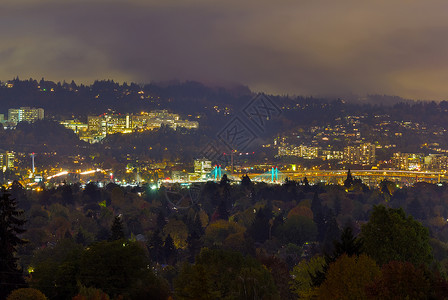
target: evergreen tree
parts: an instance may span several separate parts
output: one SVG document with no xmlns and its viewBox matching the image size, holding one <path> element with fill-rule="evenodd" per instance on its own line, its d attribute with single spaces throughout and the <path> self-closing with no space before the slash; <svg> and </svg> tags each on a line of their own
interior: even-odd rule
<svg viewBox="0 0 448 300">
<path fill-rule="evenodd" d="M 216 219 L 219 219 L 228 220 L 229 216 L 229 213 L 227 209 L 225 201 L 221 201 L 216 210 L 216 215 L 217 213 Z"/>
<path fill-rule="evenodd" d="M 350 257 L 355 255 L 359 257 L 362 253 L 363 244 L 361 239 L 354 237 L 352 229 L 350 227 L 346 227 L 341 234 L 340 240 L 333 240 L 334 247 L 333 252 L 330 254 L 325 255 L 325 263 L 321 271 L 317 271 L 314 275 L 310 274 L 312 279 L 313 286 L 319 286 L 325 281 L 328 269 L 329 269 L 330 265 L 337 261 L 344 254 Z"/>
<path fill-rule="evenodd" d="M 308 177 L 304 177 L 303 181 L 304 189 L 305 192 L 308 192 L 310 188 L 309 182 L 307 178 Z"/>
<path fill-rule="evenodd" d="M 334 246 L 333 256 L 332 260 L 334 261 L 338 258 L 344 253 L 350 256 L 354 255 L 359 256 L 362 252 L 363 244 L 361 239 L 357 238 L 353 235 L 353 230 L 349 227 L 345 227 L 341 235 L 340 241 L 335 241 Z"/>
<path fill-rule="evenodd" d="M 251 184 L 251 180 L 247 174 L 246 174 L 242 176 L 241 185 L 245 187 L 250 187 Z"/>
<path fill-rule="evenodd" d="M 111 236 L 110 240 L 114 241 L 115 240 L 124 239 L 124 234 L 122 221 L 120 216 L 115 216 L 114 221 L 111 227 Z"/>
<path fill-rule="evenodd" d="M 271 219 L 269 218 L 271 214 L 268 208 L 260 208 L 257 212 L 254 220 L 251 226 L 247 230 L 249 235 L 257 242 L 262 243 L 266 241 L 269 237 L 270 225 L 269 220 Z"/>
<path fill-rule="evenodd" d="M 350 188 L 353 184 L 353 177 L 352 177 L 350 169 L 348 169 L 347 176 L 344 182 L 344 185 L 346 188 Z"/>
<path fill-rule="evenodd" d="M 150 254 L 152 260 L 156 262 L 161 262 L 161 261 L 163 257 L 163 241 L 160 235 L 160 232 L 157 228 L 152 234 L 148 242 L 148 246 Z"/>
<path fill-rule="evenodd" d="M 313 214 L 313 219 L 317 226 L 318 230 L 318 239 L 319 241 L 323 241 L 326 230 L 326 227 L 324 213 L 321 200 L 318 195 L 318 194 L 317 190 L 314 194 L 311 204 L 311 210 Z"/>
<path fill-rule="evenodd" d="M 306 176 L 305 176 L 303 180 L 303 184 L 306 186 L 309 185 L 309 182 Z"/>
<path fill-rule="evenodd" d="M 177 252 L 175 247 L 174 242 L 170 234 L 168 234 L 165 240 L 165 245 L 164 243 L 163 251 L 165 255 L 165 258 L 167 263 L 172 265 L 175 264 L 177 256 L 176 258 L 176 252 Z"/>
<path fill-rule="evenodd" d="M 325 232 L 323 238 L 323 243 L 322 248 L 324 253 L 328 254 L 333 252 L 334 248 L 334 241 L 338 239 L 339 239 L 341 233 L 338 226 L 335 216 L 332 210 L 329 210 L 325 218 Z"/>
<path fill-rule="evenodd" d="M 189 234 L 187 239 L 189 254 L 190 252 L 190 259 L 192 262 L 197 254 L 199 254 L 202 245 L 201 238 L 204 234 L 204 230 L 198 213 L 196 215 L 193 222 L 192 223 L 189 227 Z"/>
<path fill-rule="evenodd" d="M 156 225 L 158 230 L 163 230 L 163 228 L 166 224 L 167 223 L 165 217 L 165 216 L 162 211 L 159 211 L 159 212 L 157 216 L 157 225 Z"/>
<path fill-rule="evenodd" d="M 24 286 L 25 282 L 22 276 L 22 270 L 18 268 L 16 254 L 18 246 L 25 244 L 26 242 L 18 236 L 26 231 L 21 228 L 25 223 L 25 221 L 19 217 L 23 214 L 23 211 L 17 209 L 15 200 L 11 198 L 9 193 L 3 189 L 0 192 L 1 193 L 0 200 L 0 284 L 0 299 L 5 299 L 10 292 L 15 289 Z"/>
<path fill-rule="evenodd" d="M 191 222 L 189 222 L 189 235 L 196 239 L 198 239 L 204 234 L 204 230 L 202 226 L 202 223 L 199 216 L 199 214 L 198 212 L 195 216 L 193 221 Z"/>
<path fill-rule="evenodd" d="M 224 174 L 220 182 L 220 186 L 222 189 L 222 199 L 225 201 L 226 209 L 229 209 L 231 206 L 230 187 L 230 181 L 227 176 L 228 175 Z"/>
<path fill-rule="evenodd" d="M 221 179 L 220 184 L 220 186 L 228 186 L 230 184 L 230 180 L 228 178 L 226 174 L 224 174 Z"/>
</svg>

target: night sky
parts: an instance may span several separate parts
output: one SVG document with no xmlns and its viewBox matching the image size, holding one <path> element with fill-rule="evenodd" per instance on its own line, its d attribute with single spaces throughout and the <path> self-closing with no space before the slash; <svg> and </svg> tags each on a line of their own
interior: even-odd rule
<svg viewBox="0 0 448 300">
<path fill-rule="evenodd" d="M 22 79 L 44 77 L 49 80 L 88 83 L 101 79 L 142 83 L 175 79 L 200 81 L 213 84 L 225 84 L 242 83 L 257 91 L 273 93 L 309 95 L 380 94 L 396 95 L 413 99 L 448 100 L 448 0 L 417 0 L 337 1 L 333 0 L 255 1 L 225 1 L 199 0 L 195 1 L 91 0 L 3 0 L 0 9 L 0 81 L 18 76 Z"/>
</svg>

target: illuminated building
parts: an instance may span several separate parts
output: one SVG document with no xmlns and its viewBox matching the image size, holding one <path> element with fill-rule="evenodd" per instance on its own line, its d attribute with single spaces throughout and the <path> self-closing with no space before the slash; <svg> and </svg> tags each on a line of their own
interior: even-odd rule
<svg viewBox="0 0 448 300">
<path fill-rule="evenodd" d="M 361 145 L 360 144 L 361 163 L 361 164 L 366 165 L 370 165 L 374 163 L 375 161 L 375 145 L 370 143 L 365 143 Z"/>
<path fill-rule="evenodd" d="M 199 124 L 197 121 L 179 120 L 174 122 L 174 129 L 177 129 L 175 128 L 180 127 L 188 129 L 195 129 L 199 128 Z"/>
<path fill-rule="evenodd" d="M 422 170 L 424 165 L 424 159 L 423 154 L 419 153 L 418 154 L 412 153 L 404 153 L 398 152 L 393 154 L 393 158 L 394 168 L 398 169 L 399 170 Z"/>
<path fill-rule="evenodd" d="M 40 108 L 20 107 L 22 108 L 12 108 L 8 110 L 8 121 L 14 124 L 16 124 L 23 121 L 30 122 L 30 123 L 35 121 L 44 119 L 44 109 Z"/>
<path fill-rule="evenodd" d="M 369 143 L 365 143 L 360 145 L 354 146 L 348 146 L 344 148 L 344 162 L 349 164 L 372 165 L 375 161 L 375 145 Z"/>
<path fill-rule="evenodd" d="M 344 153 L 343 151 L 329 150 L 322 150 L 321 158 L 324 160 L 343 160 L 344 158 Z"/>
<path fill-rule="evenodd" d="M 102 117 L 100 116 L 89 116 L 87 117 L 88 121 L 87 123 L 88 125 L 88 129 L 86 129 L 90 132 L 95 132 L 97 133 L 102 132 Z"/>
<path fill-rule="evenodd" d="M 15 156 L 14 152 L 0 150 L 0 166 L 4 172 L 6 169 L 10 169 L 14 168 L 14 162 Z"/>
<path fill-rule="evenodd" d="M 64 120 L 66 121 L 62 121 L 59 123 L 69 129 L 73 130 L 76 134 L 79 134 L 80 132 L 84 132 L 88 130 L 88 124 L 80 122 L 81 121 L 75 120 Z"/>
<path fill-rule="evenodd" d="M 279 146 L 278 149 L 278 156 L 293 156 L 302 157 L 306 159 L 313 159 L 318 157 L 319 149 L 319 147 L 305 146 L 306 145 L 294 146 L 291 145 L 287 146 Z"/>
<path fill-rule="evenodd" d="M 60 123 L 78 133 L 79 139 L 92 143 L 100 141 L 109 134 L 122 133 L 130 133 L 136 130 L 138 131 L 151 130 L 157 129 L 163 126 L 168 126 L 176 130 L 177 128 L 196 129 L 200 126 L 197 121 L 181 120 L 178 114 L 169 113 L 167 110 L 158 110 L 147 113 L 148 112 L 143 112 L 137 115 L 125 114 L 104 114 L 97 116 L 87 116 L 87 125 L 73 120 L 67 120 Z"/>
<path fill-rule="evenodd" d="M 194 173 L 197 173 L 202 175 L 210 173 L 212 170 L 212 163 L 210 160 L 203 158 L 202 159 L 198 159 L 194 160 Z"/>
<path fill-rule="evenodd" d="M 106 134 L 121 133 L 127 133 L 132 132 L 130 115 L 128 114 L 126 115 L 107 115 L 105 116 L 107 121 L 106 125 L 107 127 Z"/>
<path fill-rule="evenodd" d="M 444 171 L 448 170 L 448 157 L 444 155 L 440 154 L 430 154 L 424 158 L 424 164 L 426 169 L 432 171 Z"/>
</svg>

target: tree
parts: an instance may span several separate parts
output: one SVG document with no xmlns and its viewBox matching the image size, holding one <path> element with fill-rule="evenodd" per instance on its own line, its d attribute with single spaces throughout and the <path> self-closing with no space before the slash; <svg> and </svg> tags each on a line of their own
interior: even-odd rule
<svg viewBox="0 0 448 300">
<path fill-rule="evenodd" d="M 314 288 L 313 279 L 319 273 L 317 272 L 322 272 L 326 262 L 324 257 L 320 256 L 316 256 L 307 261 L 303 260 L 293 268 L 292 274 L 294 279 L 291 282 L 291 288 L 294 293 L 300 298 L 310 299 L 314 295 L 316 295 L 316 289 Z"/>
<path fill-rule="evenodd" d="M 244 176 L 243 174 L 241 181 L 241 185 L 245 187 L 250 187 L 251 183 L 251 180 L 247 174 L 245 174 Z"/>
<path fill-rule="evenodd" d="M 415 218 L 421 220 L 427 219 L 426 218 L 426 216 L 424 207 L 422 206 L 420 201 L 416 198 L 415 198 L 408 204 L 407 208 L 407 212 Z"/>
<path fill-rule="evenodd" d="M 230 180 L 228 178 L 227 174 L 224 174 L 221 179 L 220 182 L 220 186 L 223 186 L 228 187 L 230 184 Z"/>
<path fill-rule="evenodd" d="M 268 270 L 257 261 L 250 257 L 243 257 L 240 253 L 236 252 L 221 250 L 212 250 L 204 248 L 198 256 L 194 265 L 184 264 L 179 274 L 174 283 L 175 289 L 176 299 L 278 299 L 278 294 L 272 277 Z"/>
<path fill-rule="evenodd" d="M 148 246 L 150 254 L 152 260 L 156 262 L 161 262 L 163 257 L 163 241 L 160 235 L 160 232 L 157 228 L 151 235 L 148 242 Z"/>
<path fill-rule="evenodd" d="M 80 261 L 83 251 L 83 247 L 71 239 L 63 239 L 57 243 L 54 247 L 48 247 L 36 252 L 31 263 L 34 269 L 30 283 L 31 287 L 38 289 L 51 299 L 71 299 L 78 291 L 77 281 L 79 276 Z"/>
<path fill-rule="evenodd" d="M 293 216 L 288 218 L 285 223 L 278 228 L 278 233 L 282 238 L 285 243 L 293 243 L 301 247 L 303 243 L 309 241 L 314 241 L 317 235 L 317 227 L 313 220 L 309 218 L 302 216 Z"/>
<path fill-rule="evenodd" d="M 381 273 L 375 280 L 375 281 L 368 286 L 367 293 L 374 299 L 383 299 L 387 300 L 398 299 L 426 299 L 430 292 L 431 287 L 428 279 L 425 275 L 422 269 L 414 267 L 415 266 L 408 262 L 401 262 L 393 261 L 382 266 Z"/>
<path fill-rule="evenodd" d="M 313 214 L 313 217 L 315 222 L 318 223 L 318 221 L 323 221 L 320 219 L 323 219 L 323 214 L 322 203 L 319 197 L 317 192 L 315 192 L 311 203 L 311 207 L 310 207 Z"/>
<path fill-rule="evenodd" d="M 318 290 L 318 299 L 366 299 L 366 286 L 372 282 L 376 276 L 380 274 L 380 269 L 376 264 L 374 260 L 364 254 L 360 255 L 359 257 L 355 256 L 350 257 L 345 254 L 329 266 L 328 272 L 325 280 Z"/>
<path fill-rule="evenodd" d="M 21 288 L 13 291 L 6 299 L 7 300 L 47 300 L 47 298 L 43 293 L 36 289 L 32 288 Z"/>
<path fill-rule="evenodd" d="M 362 246 L 363 248 L 362 240 L 354 237 L 351 227 L 346 227 L 343 231 L 341 235 L 340 240 L 333 240 L 333 253 L 325 255 L 325 263 L 322 269 L 316 271 L 314 275 L 311 275 L 313 286 L 319 286 L 325 281 L 328 269 L 330 264 L 334 263 L 340 257 L 345 254 L 350 257 L 353 256 L 359 256 L 362 252 Z"/>
<path fill-rule="evenodd" d="M 390 261 L 406 261 L 416 265 L 422 264 L 427 265 L 432 262 L 432 250 L 429 241 L 429 230 L 411 216 L 407 216 L 402 208 L 396 209 L 390 208 L 380 205 L 374 207 L 368 223 L 363 225 L 361 229 L 361 235 L 364 241 L 364 249 L 367 254 L 377 261 L 378 264 L 382 265 Z"/>
<path fill-rule="evenodd" d="M 291 275 L 288 268 L 288 264 L 283 260 L 278 257 L 274 256 L 262 256 L 257 258 L 270 272 L 273 278 L 281 299 L 288 300 L 288 299 L 293 299 L 292 289 L 291 291 L 290 286 Z"/>
<path fill-rule="evenodd" d="M 305 193 L 309 191 L 310 189 L 310 185 L 308 180 L 307 177 L 304 177 L 303 184 L 304 187 L 303 190 Z"/>
<path fill-rule="evenodd" d="M 166 224 L 167 222 L 165 216 L 162 211 L 159 211 L 157 215 L 157 221 L 156 226 L 159 231 L 163 230 L 163 228 Z"/>
<path fill-rule="evenodd" d="M 323 241 L 326 230 L 326 227 L 324 213 L 321 200 L 318 195 L 317 190 L 314 194 L 311 204 L 311 210 L 313 214 L 313 219 L 317 226 L 318 231 L 318 235 L 317 237 L 319 241 Z"/>
<path fill-rule="evenodd" d="M 163 230 L 164 234 L 166 235 L 170 235 L 170 236 L 173 241 L 176 248 L 180 248 L 185 249 L 187 246 L 188 232 L 188 228 L 186 224 L 181 220 L 180 220 L 173 218 L 169 220 L 169 221 L 165 226 Z"/>
<path fill-rule="evenodd" d="M 217 221 L 212 223 L 206 228 L 204 238 L 204 245 L 207 247 L 222 247 L 226 239 L 233 235 L 243 234 L 245 229 L 244 227 L 235 222 L 222 220 Z"/>
<path fill-rule="evenodd" d="M 322 245 L 323 252 L 327 254 L 333 252 L 334 248 L 334 241 L 338 239 L 339 238 L 341 233 L 336 219 L 332 210 L 329 210 L 326 215 L 324 220 L 325 224 L 325 228 Z"/>
<path fill-rule="evenodd" d="M 229 216 L 229 213 L 227 209 L 227 206 L 224 200 L 222 200 L 219 204 L 213 216 L 212 217 L 212 221 L 218 220 L 220 219 L 224 220 L 228 220 Z"/>
<path fill-rule="evenodd" d="M 25 282 L 22 276 L 22 270 L 18 268 L 16 255 L 18 246 L 22 245 L 26 243 L 26 242 L 18 236 L 26 231 L 21 228 L 25 223 L 25 220 L 21 219 L 23 211 L 17 209 L 15 200 L 11 198 L 9 193 L 4 189 L 2 189 L 0 199 L 0 283 L 0 299 L 5 299 L 10 292 L 16 288 L 25 286 Z"/>
<path fill-rule="evenodd" d="M 247 233 L 253 238 L 255 242 L 263 243 L 265 241 L 269 238 L 270 225 L 269 222 L 270 218 L 269 218 L 272 214 L 269 210 L 269 208 L 260 208 L 257 212 L 254 220 L 250 227 L 247 229 Z"/>
<path fill-rule="evenodd" d="M 200 219 L 200 215 L 201 214 L 197 213 L 196 214 L 193 221 L 189 223 L 189 231 L 187 240 L 188 248 L 190 256 L 191 261 L 193 261 L 195 256 L 199 253 L 202 244 L 201 239 L 201 238 L 204 234 L 204 230 L 202 226 L 202 223 Z"/>
<path fill-rule="evenodd" d="M 151 263 L 146 254 L 146 251 L 136 242 L 118 240 L 109 242 L 100 242 L 92 245 L 84 252 L 80 261 L 80 269 L 79 280 L 82 285 L 89 287 L 94 287 L 100 289 L 106 293 L 113 299 L 121 295 L 126 299 L 146 299 L 151 298 L 152 293 L 159 294 L 166 290 L 166 286 L 155 276 L 150 267 Z"/>
<path fill-rule="evenodd" d="M 335 260 L 343 254 L 345 253 L 349 256 L 355 256 L 353 255 L 359 256 L 362 252 L 363 244 L 361 239 L 357 238 L 353 235 L 352 227 L 346 227 L 343 231 L 341 235 L 340 241 L 335 241 L 334 246 L 333 256 L 334 260 Z"/>
<path fill-rule="evenodd" d="M 88 288 L 82 285 L 81 284 L 79 294 L 72 298 L 72 300 L 108 300 L 110 299 L 108 295 L 102 291 L 102 290 L 91 287 Z"/>
<path fill-rule="evenodd" d="M 176 248 L 170 234 L 168 234 L 165 240 L 163 250 L 163 254 L 164 252 L 166 262 L 172 265 L 175 264 L 176 258 Z"/>
<path fill-rule="evenodd" d="M 117 240 L 124 239 L 124 234 L 122 221 L 120 216 L 115 216 L 114 221 L 111 227 L 111 238 L 110 238 L 112 241 Z"/>
<path fill-rule="evenodd" d="M 353 177 L 352 177 L 350 169 L 348 169 L 347 176 L 345 180 L 344 181 L 344 185 L 346 188 L 350 188 L 353 184 Z"/>
</svg>

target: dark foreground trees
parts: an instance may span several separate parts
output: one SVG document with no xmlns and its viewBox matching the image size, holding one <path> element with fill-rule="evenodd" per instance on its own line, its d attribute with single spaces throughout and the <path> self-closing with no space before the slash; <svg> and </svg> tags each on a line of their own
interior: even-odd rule
<svg viewBox="0 0 448 300">
<path fill-rule="evenodd" d="M 414 220 L 412 216 L 406 216 L 403 209 L 386 208 L 384 205 L 374 206 L 374 208 L 368 223 L 362 226 L 362 230 L 361 234 L 364 242 L 364 251 L 380 265 L 393 261 L 409 262 L 415 265 L 427 265 L 432 262 L 432 250 L 429 241 L 429 230 L 419 222 Z"/>
<path fill-rule="evenodd" d="M 47 300 L 46 296 L 43 293 L 36 289 L 30 288 L 19 288 L 10 293 L 6 300 Z"/>
<path fill-rule="evenodd" d="M 249 257 L 243 257 L 240 253 L 222 250 L 210 250 L 205 247 L 197 257 L 195 264 L 184 264 L 175 283 L 175 292 L 177 299 L 280 299 L 273 279 L 269 271 L 253 258 Z"/>
<path fill-rule="evenodd" d="M 151 264 L 145 249 L 139 243 L 123 240 L 105 241 L 94 244 L 85 249 L 75 245 L 70 239 L 66 239 L 54 248 L 45 250 L 37 258 L 41 260 L 36 264 L 31 284 L 42 291 L 51 299 L 70 299 L 78 293 L 80 286 L 98 289 L 104 292 L 112 298 L 122 296 L 126 299 L 167 299 L 169 295 L 167 285 L 152 272 Z"/>
<path fill-rule="evenodd" d="M 11 291 L 17 288 L 26 286 L 26 285 L 22 276 L 22 272 L 17 265 L 17 259 L 16 255 L 17 251 L 17 247 L 25 243 L 27 243 L 18 236 L 26 230 L 20 228 L 26 223 L 20 216 L 24 213 L 17 209 L 15 200 L 11 198 L 10 194 L 6 190 L 2 189 L 0 192 L 0 284 L 0 299 L 5 299 Z"/>
</svg>

